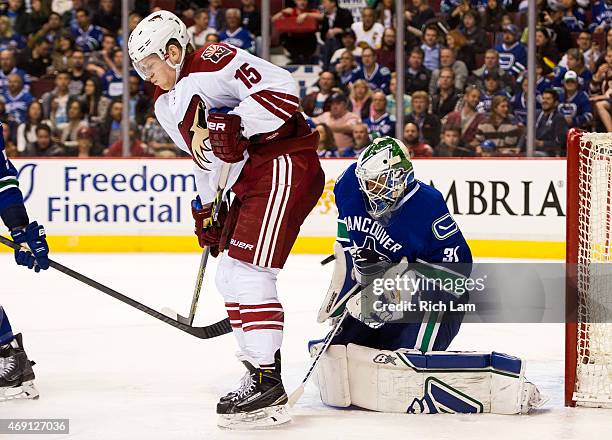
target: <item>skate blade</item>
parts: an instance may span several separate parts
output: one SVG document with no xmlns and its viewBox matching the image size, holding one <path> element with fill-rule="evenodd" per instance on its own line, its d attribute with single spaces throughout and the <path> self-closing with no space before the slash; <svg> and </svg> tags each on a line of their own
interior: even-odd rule
<svg viewBox="0 0 612 440">
<path fill-rule="evenodd" d="M 223 414 L 219 415 L 218 424 L 219 427 L 231 430 L 248 430 L 265 429 L 288 423 L 292 420 L 285 405 L 279 405 L 265 408 L 246 413 L 228 414 Z"/>
<path fill-rule="evenodd" d="M 26 382 L 22 383 L 22 385 L 17 387 L 12 387 L 0 388 L 0 402 L 5 401 L 23 399 L 39 399 L 39 393 L 31 380 Z"/>
</svg>

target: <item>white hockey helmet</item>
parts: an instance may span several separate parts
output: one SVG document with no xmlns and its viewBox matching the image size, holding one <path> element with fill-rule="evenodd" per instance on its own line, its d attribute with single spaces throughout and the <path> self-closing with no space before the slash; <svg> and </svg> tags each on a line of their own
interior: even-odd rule
<svg viewBox="0 0 612 440">
<path fill-rule="evenodd" d="M 164 61 L 176 70 L 178 76 L 182 67 L 189 38 L 185 24 L 172 12 L 161 10 L 151 14 L 139 22 L 139 23 L 130 35 L 128 42 L 128 52 L 134 67 L 143 80 L 147 80 L 150 74 L 141 62 L 147 57 L 152 54 L 156 54 Z M 177 65 L 173 65 L 169 62 L 166 47 L 168 42 L 173 39 L 176 39 L 182 48 L 182 56 L 180 61 Z"/>
</svg>

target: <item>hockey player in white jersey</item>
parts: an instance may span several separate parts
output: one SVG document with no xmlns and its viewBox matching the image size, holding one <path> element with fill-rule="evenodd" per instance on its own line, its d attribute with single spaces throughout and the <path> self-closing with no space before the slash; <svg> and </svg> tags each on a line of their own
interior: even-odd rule
<svg viewBox="0 0 612 440">
<path fill-rule="evenodd" d="M 319 134 L 311 131 L 298 109 L 299 103 L 296 83 L 287 71 L 230 45 L 216 42 L 194 51 L 190 44 L 185 26 L 173 13 L 160 10 L 143 19 L 131 34 L 129 41 L 129 54 L 138 73 L 156 86 L 155 113 L 160 123 L 180 148 L 190 153 L 194 161 L 198 195 L 192 206 L 200 246 L 210 246 L 213 254 L 221 252 L 216 278 L 217 286 L 224 298 L 227 311 L 239 348 L 238 357 L 248 370 L 239 388 L 221 398 L 217 408 L 220 426 L 232 428 L 280 424 L 290 420 L 284 406 L 287 400 L 280 373 L 280 350 L 283 332 L 283 310 L 276 291 L 276 277 L 286 260 L 304 219 L 315 205 L 323 190 L 324 178 L 316 152 Z M 219 224 L 210 222 L 216 191 L 226 162 L 231 164 L 227 186 L 236 195 L 229 209 L 224 204 L 219 213 Z"/>
</svg>

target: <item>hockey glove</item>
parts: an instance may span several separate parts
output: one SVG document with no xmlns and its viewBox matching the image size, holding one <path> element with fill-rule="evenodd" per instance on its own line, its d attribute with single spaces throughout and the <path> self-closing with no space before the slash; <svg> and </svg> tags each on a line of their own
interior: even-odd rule
<svg viewBox="0 0 612 440">
<path fill-rule="evenodd" d="M 408 280 L 415 280 L 415 273 L 408 266 L 407 260 L 404 256 L 400 262 L 390 267 L 383 275 L 376 279 L 361 292 L 348 300 L 346 306 L 350 315 L 372 328 L 378 328 L 388 322 L 397 321 L 403 317 L 402 305 L 406 302 L 410 302 L 414 293 L 411 288 L 416 284 Z M 387 286 L 388 281 L 394 281 Z"/>
<path fill-rule="evenodd" d="M 218 247 L 224 223 L 228 213 L 227 205 L 224 201 L 222 203 L 217 220 L 214 224 L 212 218 L 214 208 L 212 202 L 203 206 L 198 195 L 191 203 L 192 215 L 195 221 L 195 234 L 198 238 L 199 245 L 203 248 L 207 246 L 211 247 L 211 252 L 215 258 L 218 253 Z"/>
<path fill-rule="evenodd" d="M 241 128 L 241 120 L 240 115 L 219 113 L 209 113 L 207 122 L 210 142 L 215 156 L 221 160 L 228 163 L 233 163 L 240 162 L 244 157 L 244 152 L 249 144 L 248 140 L 242 137 Z"/>
<path fill-rule="evenodd" d="M 48 269 L 49 265 L 48 255 L 49 251 L 44 228 L 36 222 L 32 222 L 23 229 L 12 229 L 11 235 L 15 243 L 24 244 L 30 249 L 25 249 L 15 250 L 15 259 L 18 265 L 22 265 L 34 270 L 38 273 L 41 269 L 44 270 Z"/>
</svg>

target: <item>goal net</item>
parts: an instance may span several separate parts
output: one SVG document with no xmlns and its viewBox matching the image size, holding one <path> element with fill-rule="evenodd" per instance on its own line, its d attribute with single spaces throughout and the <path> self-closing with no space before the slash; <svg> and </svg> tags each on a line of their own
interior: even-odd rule
<svg viewBox="0 0 612 440">
<path fill-rule="evenodd" d="M 571 130 L 568 137 L 567 182 L 567 241 L 566 342 L 566 379 L 565 396 L 566 404 L 597 407 L 612 407 L 612 133 L 588 133 Z"/>
</svg>

